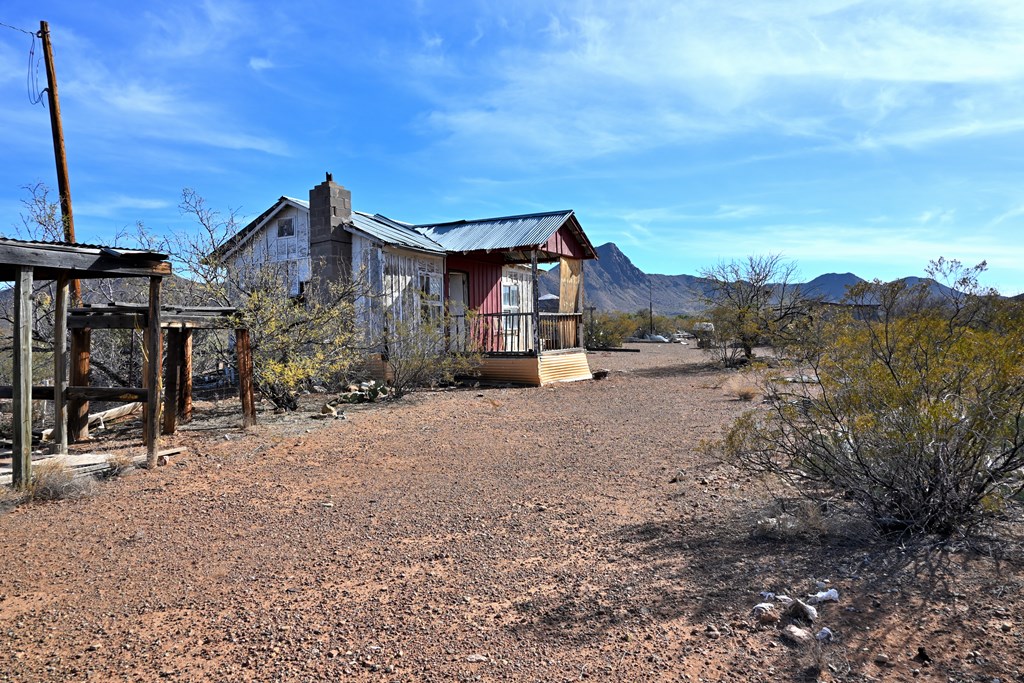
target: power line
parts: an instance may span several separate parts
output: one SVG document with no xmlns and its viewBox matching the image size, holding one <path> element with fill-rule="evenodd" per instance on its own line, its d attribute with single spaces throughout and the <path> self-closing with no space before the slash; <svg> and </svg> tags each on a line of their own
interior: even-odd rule
<svg viewBox="0 0 1024 683">
<path fill-rule="evenodd" d="M 0 21 L 0 26 L 1 26 L 17 31 L 30 35 L 35 36 L 36 34 L 35 32 L 26 30 L 21 28 L 4 23 Z"/>
</svg>

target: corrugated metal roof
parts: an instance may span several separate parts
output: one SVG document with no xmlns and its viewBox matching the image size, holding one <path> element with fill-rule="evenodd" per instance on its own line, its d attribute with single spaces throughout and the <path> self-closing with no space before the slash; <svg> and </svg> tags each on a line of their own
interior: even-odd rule
<svg viewBox="0 0 1024 683">
<path fill-rule="evenodd" d="M 353 211 L 352 216 L 352 223 L 355 228 L 387 244 L 433 253 L 443 254 L 445 250 L 443 246 L 406 225 L 393 220 L 379 214 L 374 215 Z"/>
<path fill-rule="evenodd" d="M 457 252 L 510 249 L 544 244 L 574 213 L 570 210 L 447 223 L 420 225 L 415 226 L 416 230 L 437 243 L 448 251 Z"/>
<path fill-rule="evenodd" d="M 25 240 L 0 236 L 0 242 L 50 249 L 73 251 L 99 251 L 108 253 L 112 256 L 130 259 L 155 260 L 166 260 L 169 255 L 158 252 L 138 249 L 125 249 L 114 246 L 75 242 L 57 241 Z"/>
</svg>

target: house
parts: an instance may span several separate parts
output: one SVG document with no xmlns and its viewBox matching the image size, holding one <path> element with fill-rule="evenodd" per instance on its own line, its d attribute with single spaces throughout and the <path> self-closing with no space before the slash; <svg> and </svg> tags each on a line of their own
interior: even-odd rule
<svg viewBox="0 0 1024 683">
<path fill-rule="evenodd" d="M 366 335 L 386 354 L 390 321 L 447 320 L 447 346 L 453 353 L 472 348 L 483 352 L 482 378 L 534 385 L 591 378 L 583 343 L 583 260 L 598 257 L 572 210 L 418 225 L 403 223 L 382 215 L 353 211 L 350 192 L 327 175 L 326 180 L 309 191 L 309 202 L 284 196 L 217 249 L 220 257 L 250 272 L 269 264 L 279 268 L 293 294 L 299 294 L 312 275 L 329 282 L 357 276 L 365 278 L 368 294 L 357 302 L 359 322 Z M 560 263 L 561 278 L 557 312 L 542 312 L 538 300 L 538 276 L 540 264 Z"/>
</svg>

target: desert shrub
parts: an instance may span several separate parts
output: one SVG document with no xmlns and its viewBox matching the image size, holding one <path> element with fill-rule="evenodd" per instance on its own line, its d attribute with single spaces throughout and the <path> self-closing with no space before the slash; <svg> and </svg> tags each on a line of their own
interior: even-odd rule
<svg viewBox="0 0 1024 683">
<path fill-rule="evenodd" d="M 621 347 L 625 339 L 633 334 L 637 327 L 634 317 L 629 314 L 598 312 L 591 313 L 585 325 L 585 347 Z"/>
<path fill-rule="evenodd" d="M 925 280 L 913 287 L 904 282 L 863 284 L 850 294 L 856 304 L 874 308 L 874 316 L 839 315 L 827 323 L 828 345 L 811 359 L 810 382 L 773 386 L 770 409 L 747 413 L 734 423 L 724 441 L 725 450 L 749 469 L 776 474 L 807 493 L 831 488 L 861 509 L 876 527 L 888 531 L 949 535 L 971 529 L 998 512 L 1024 485 L 1024 345 L 1018 343 L 1024 333 L 1020 312 L 979 287 L 976 278 L 985 265 L 965 269 L 959 262 L 934 261 L 928 273 L 948 280 L 953 289 L 939 290 Z"/>
</svg>

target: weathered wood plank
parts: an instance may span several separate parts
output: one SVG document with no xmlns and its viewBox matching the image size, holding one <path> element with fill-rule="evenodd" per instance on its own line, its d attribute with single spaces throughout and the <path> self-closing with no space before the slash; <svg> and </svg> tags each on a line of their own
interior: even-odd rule
<svg viewBox="0 0 1024 683">
<path fill-rule="evenodd" d="M 68 327 L 75 329 L 89 328 L 96 329 L 132 329 L 145 327 L 146 321 L 146 314 L 120 313 L 105 313 L 84 315 L 80 314 L 72 314 L 68 320 Z"/>
<path fill-rule="evenodd" d="M 12 480 L 14 487 L 23 488 L 31 483 L 31 457 L 32 435 L 31 431 L 32 358 L 31 338 L 33 317 L 32 292 L 33 271 L 31 267 L 18 266 L 16 270 L 14 293 L 14 346 L 12 436 L 12 461 L 13 467 Z"/>
<path fill-rule="evenodd" d="M 532 309 L 531 316 L 532 326 L 532 350 L 535 355 L 540 355 L 541 351 L 539 321 L 539 287 L 538 264 L 538 254 L 536 249 L 531 251 L 531 267 L 532 289 L 531 303 Z"/>
</svg>

